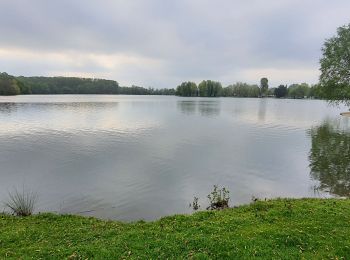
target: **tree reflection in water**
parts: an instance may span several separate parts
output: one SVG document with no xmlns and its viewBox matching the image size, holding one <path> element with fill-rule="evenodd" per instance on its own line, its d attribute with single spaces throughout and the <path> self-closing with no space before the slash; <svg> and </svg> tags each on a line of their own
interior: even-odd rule
<svg viewBox="0 0 350 260">
<path fill-rule="evenodd" d="M 310 133 L 312 144 L 311 150 L 309 156 L 311 172 L 311 177 L 319 182 L 317 189 L 321 191 L 328 192 L 333 195 L 348 197 L 350 196 L 350 128 L 348 119 L 343 118 L 341 121 L 325 121 L 321 126 L 315 127 L 310 130 Z"/>
<path fill-rule="evenodd" d="M 202 116 L 209 117 L 215 117 L 219 115 L 220 115 L 221 105 L 220 101 L 214 99 L 212 100 L 182 100 L 177 102 L 177 108 L 184 114 L 192 115 L 193 114 L 198 114 Z"/>
</svg>

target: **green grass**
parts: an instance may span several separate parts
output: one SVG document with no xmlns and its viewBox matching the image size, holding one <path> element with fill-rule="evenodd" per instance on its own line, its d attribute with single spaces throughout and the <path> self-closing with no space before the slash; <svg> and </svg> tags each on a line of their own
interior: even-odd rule
<svg viewBox="0 0 350 260">
<path fill-rule="evenodd" d="M 257 202 L 253 204 L 220 211 L 204 211 L 189 216 L 181 215 L 166 217 L 154 222 L 123 223 L 114 221 L 106 221 L 76 216 L 47 214 L 43 214 L 27 217 L 19 217 L 0 215 L 0 259 L 7 258 L 37 258 L 104 259 L 119 259 L 123 258 L 142 259 L 190 258 L 199 259 L 249 259 L 255 257 L 270 259 L 293 259 L 297 258 L 314 259 L 333 259 L 350 258 L 350 200 L 324 199 L 279 199 L 263 202 Z"/>
</svg>

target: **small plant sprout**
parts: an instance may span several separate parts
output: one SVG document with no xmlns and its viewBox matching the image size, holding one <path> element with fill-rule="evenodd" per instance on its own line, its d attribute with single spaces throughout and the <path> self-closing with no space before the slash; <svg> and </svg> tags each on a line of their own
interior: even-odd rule
<svg viewBox="0 0 350 260">
<path fill-rule="evenodd" d="M 200 208 L 200 206 L 198 202 L 199 198 L 198 200 L 198 197 L 194 197 L 192 204 L 190 204 L 190 208 L 191 206 L 193 210 L 196 211 Z"/>
<path fill-rule="evenodd" d="M 29 216 L 33 214 L 37 200 L 37 194 L 33 192 L 29 191 L 28 191 L 23 188 L 22 192 L 21 192 L 16 189 L 14 189 L 11 193 L 10 191 L 8 196 L 9 196 L 8 200 L 5 204 L 5 206 L 11 210 L 14 215 L 19 216 Z"/>
<path fill-rule="evenodd" d="M 214 185 L 214 190 L 207 196 L 209 200 L 210 205 L 206 208 L 209 210 L 219 210 L 224 209 L 229 207 L 229 202 L 230 198 L 229 195 L 229 191 L 224 187 L 221 189 L 219 189 L 217 185 Z"/>
</svg>

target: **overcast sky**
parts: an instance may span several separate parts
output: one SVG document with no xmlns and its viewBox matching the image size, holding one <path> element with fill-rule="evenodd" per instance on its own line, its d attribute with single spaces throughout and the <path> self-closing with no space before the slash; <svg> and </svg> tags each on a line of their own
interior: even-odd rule
<svg viewBox="0 0 350 260">
<path fill-rule="evenodd" d="M 337 27 L 350 23 L 350 0 L 344 0 L 175 0 L 7 0 L 0 0 L 0 70 L 14 75 L 73 76 L 106 78 L 116 80 L 122 85 L 135 85 L 174 88 L 183 81 L 191 80 L 197 83 L 203 79 L 210 79 L 220 81 L 225 85 L 239 81 L 251 83 L 258 83 L 261 77 L 269 77 L 270 86 L 303 82 L 316 83 L 319 75 L 318 64 L 324 40 L 334 35 Z"/>
</svg>

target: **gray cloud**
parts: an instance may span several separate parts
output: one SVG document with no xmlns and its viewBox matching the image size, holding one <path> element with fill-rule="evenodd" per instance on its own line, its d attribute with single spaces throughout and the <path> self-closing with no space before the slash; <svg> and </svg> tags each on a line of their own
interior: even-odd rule
<svg viewBox="0 0 350 260">
<path fill-rule="evenodd" d="M 114 79 L 125 85 L 135 84 L 158 87 L 174 87 L 182 81 L 191 80 L 211 79 L 222 81 L 224 85 L 238 81 L 257 83 L 261 77 L 268 76 L 272 85 L 302 82 L 316 83 L 318 76 L 318 61 L 321 54 L 320 50 L 325 39 L 335 34 L 336 28 L 350 22 L 348 15 L 350 8 L 350 2 L 346 0 L 329 1 L 325 0 L 265 0 L 236 1 L 226 0 L 211 1 L 207 0 L 135 0 L 131 1 L 115 0 L 86 1 L 80 0 L 63 0 L 57 1 L 35 0 L 1 0 L 0 5 L 0 71 L 5 71 L 17 75 L 66 75 L 104 77 Z"/>
</svg>

